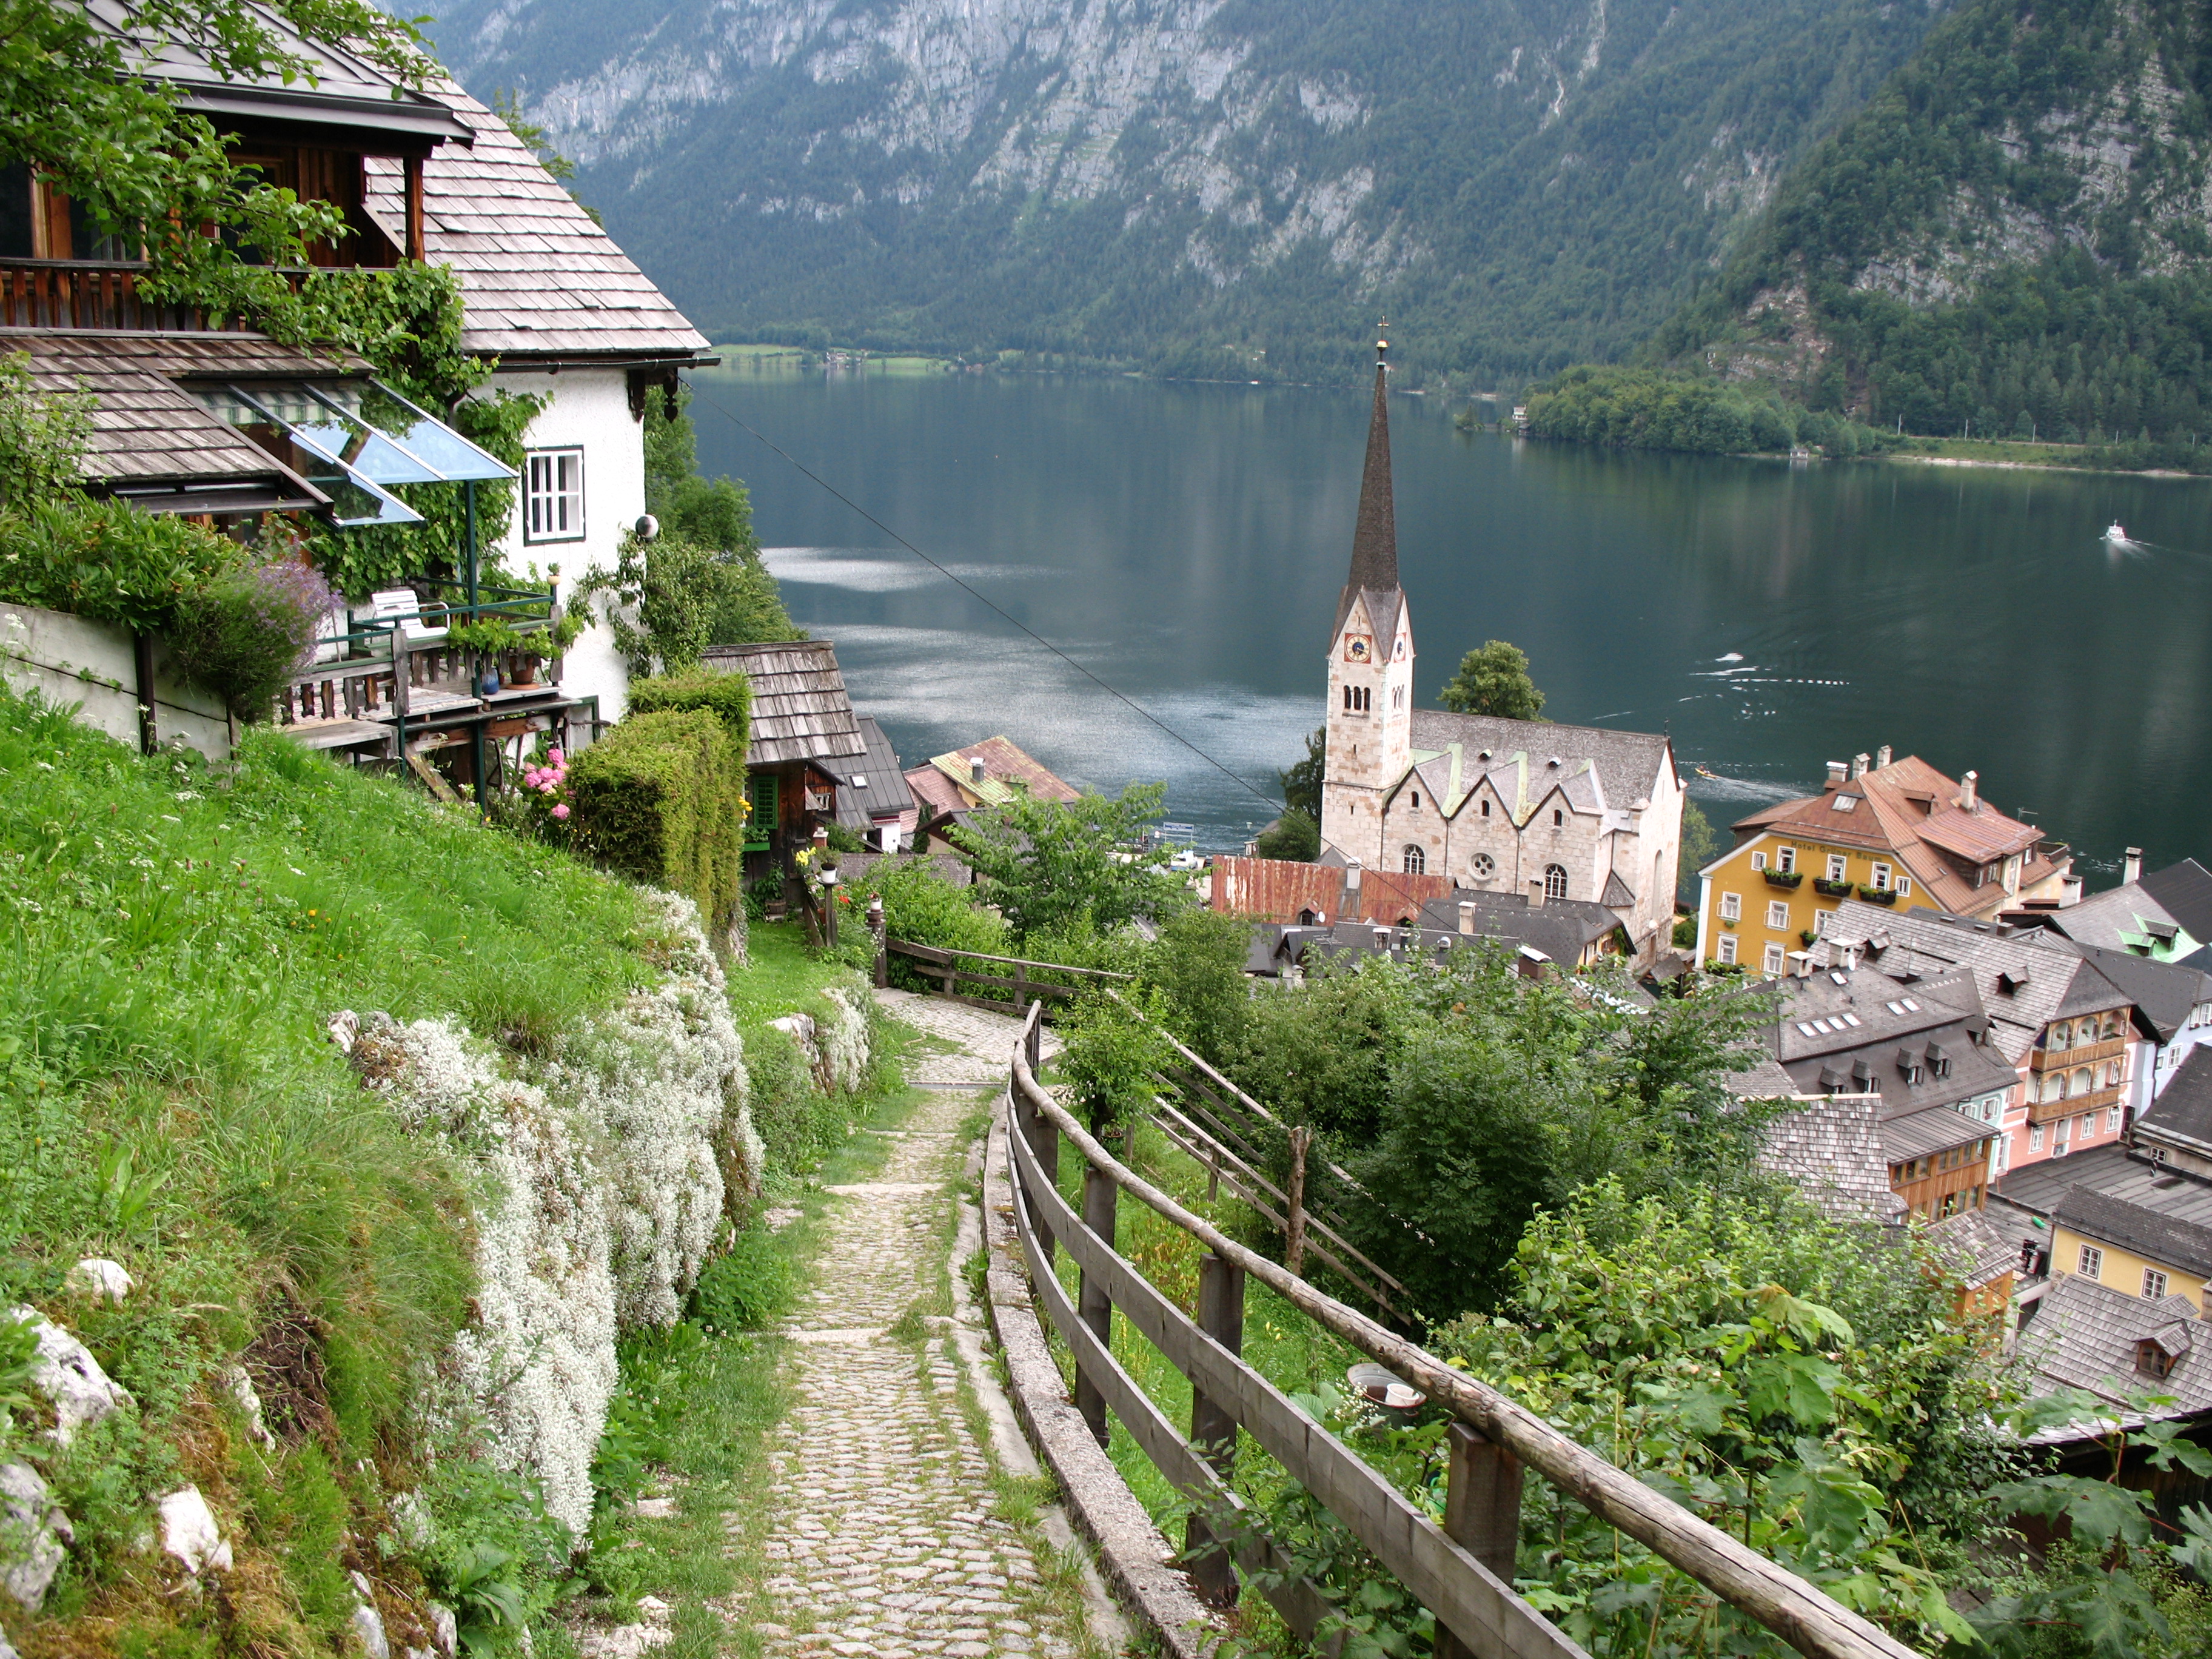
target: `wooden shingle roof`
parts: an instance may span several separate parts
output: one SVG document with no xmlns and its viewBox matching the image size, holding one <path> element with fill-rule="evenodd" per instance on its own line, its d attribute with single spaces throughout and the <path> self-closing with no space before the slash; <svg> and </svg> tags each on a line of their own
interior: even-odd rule
<svg viewBox="0 0 2212 1659">
<path fill-rule="evenodd" d="M 866 748 L 831 642 L 823 640 L 710 647 L 703 654 L 703 665 L 711 670 L 746 673 L 752 684 L 750 761 L 757 765 L 863 755 Z"/>
<path fill-rule="evenodd" d="M 436 81 L 429 88 L 475 135 L 470 148 L 445 144 L 424 162 L 424 241 L 428 261 L 453 267 L 465 302 L 462 343 L 471 352 L 514 358 L 686 358 L 706 349 L 708 342 L 495 115 L 449 81 Z M 403 171 L 399 161 L 371 156 L 366 160 L 365 207 L 398 246 L 404 246 Z"/>
</svg>

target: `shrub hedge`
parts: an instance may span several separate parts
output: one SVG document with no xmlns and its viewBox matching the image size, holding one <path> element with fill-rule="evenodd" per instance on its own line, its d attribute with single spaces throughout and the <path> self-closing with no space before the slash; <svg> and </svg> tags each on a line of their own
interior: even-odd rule
<svg viewBox="0 0 2212 1659">
<path fill-rule="evenodd" d="M 726 729 L 742 766 L 748 749 L 751 688 L 749 677 L 738 672 L 721 672 L 699 668 L 681 672 L 635 680 L 629 690 L 629 706 L 631 715 L 674 711 L 704 711 L 713 714 Z"/>
<path fill-rule="evenodd" d="M 669 708 L 631 715 L 569 763 L 579 841 L 596 859 L 637 880 L 693 897 L 712 934 L 728 926 L 739 896 L 744 803 L 744 769 L 723 719 L 710 710 Z"/>
</svg>

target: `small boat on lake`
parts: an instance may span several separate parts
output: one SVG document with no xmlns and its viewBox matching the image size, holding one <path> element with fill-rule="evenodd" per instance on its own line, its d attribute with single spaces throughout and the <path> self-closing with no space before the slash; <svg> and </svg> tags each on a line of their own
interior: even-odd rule
<svg viewBox="0 0 2212 1659">
<path fill-rule="evenodd" d="M 2129 538 L 2122 524 L 2116 520 L 2110 525 L 2104 537 L 2104 540 L 2112 544 L 2124 544 L 2129 542 Z"/>
</svg>

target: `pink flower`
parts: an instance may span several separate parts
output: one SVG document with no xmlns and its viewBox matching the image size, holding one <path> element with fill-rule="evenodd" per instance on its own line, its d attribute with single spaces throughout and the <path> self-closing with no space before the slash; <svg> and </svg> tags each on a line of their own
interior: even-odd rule
<svg viewBox="0 0 2212 1659">
<path fill-rule="evenodd" d="M 570 808 L 565 804 L 557 804 L 552 808 L 551 816 L 556 820 L 565 820 L 570 816 Z"/>
<path fill-rule="evenodd" d="M 565 755 L 562 749 L 555 748 L 549 750 L 547 759 L 552 766 L 558 768 L 565 766 Z"/>
</svg>

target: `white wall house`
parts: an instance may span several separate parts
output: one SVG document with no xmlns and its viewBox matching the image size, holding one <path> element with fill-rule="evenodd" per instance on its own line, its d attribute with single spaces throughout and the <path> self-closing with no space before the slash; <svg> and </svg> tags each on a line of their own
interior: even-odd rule
<svg viewBox="0 0 2212 1659">
<path fill-rule="evenodd" d="M 589 568 L 612 567 L 620 539 L 645 512 L 642 419 L 648 398 L 672 394 L 683 367 L 708 361 L 708 343 L 495 116 L 450 82 L 434 92 L 474 133 L 473 146 L 445 145 L 422 163 L 424 257 L 454 268 L 464 292 L 465 348 L 498 363 L 489 387 L 551 398 L 526 433 L 526 464 L 513 525 L 497 550 L 511 569 L 560 566 L 564 595 Z M 567 656 L 562 684 L 571 696 L 597 697 L 602 721 L 619 720 L 626 707 L 627 675 L 607 629 L 593 625 Z M 370 158 L 368 210 L 391 230 L 404 231 L 402 166 Z"/>
</svg>

